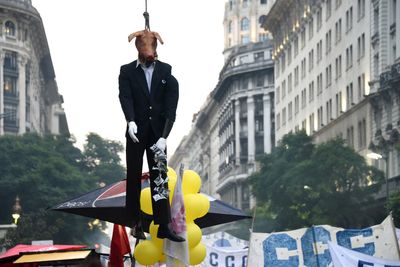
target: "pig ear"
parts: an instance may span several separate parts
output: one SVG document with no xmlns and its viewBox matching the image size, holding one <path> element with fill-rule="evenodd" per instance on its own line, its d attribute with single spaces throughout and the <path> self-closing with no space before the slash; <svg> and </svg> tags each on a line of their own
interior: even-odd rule
<svg viewBox="0 0 400 267">
<path fill-rule="evenodd" d="M 140 31 L 132 33 L 128 36 L 128 42 L 129 42 L 136 37 L 138 37 L 142 35 L 143 35 L 143 31 Z"/>
<path fill-rule="evenodd" d="M 153 32 L 155 36 L 162 45 L 164 43 L 161 37 L 157 32 Z"/>
</svg>

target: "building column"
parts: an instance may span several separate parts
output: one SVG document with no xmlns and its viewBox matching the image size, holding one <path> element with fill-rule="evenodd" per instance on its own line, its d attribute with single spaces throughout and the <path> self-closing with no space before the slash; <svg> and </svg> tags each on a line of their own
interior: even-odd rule
<svg viewBox="0 0 400 267">
<path fill-rule="evenodd" d="M 240 165 L 240 106 L 239 99 L 236 99 L 235 102 L 235 144 L 235 165 L 238 166 Z"/>
<path fill-rule="evenodd" d="M 254 100 L 253 96 L 248 96 L 247 99 L 247 114 L 248 134 L 248 163 L 254 163 L 255 147 L 255 131 L 254 110 Z"/>
<path fill-rule="evenodd" d="M 5 51 L 0 50 L 0 114 L 3 114 L 4 114 L 4 90 L 3 85 L 4 87 L 4 80 L 3 82 L 4 76 L 3 72 L 4 66 Z M 3 135 L 4 133 L 4 118 L 1 117 L 1 115 L 0 116 L 0 135 Z"/>
<path fill-rule="evenodd" d="M 237 196 L 236 195 L 237 201 L 236 206 L 238 209 L 242 209 L 242 184 L 235 183 L 237 184 L 235 184 L 236 188 L 236 192 Z"/>
<path fill-rule="evenodd" d="M 269 94 L 265 94 L 264 96 L 263 94 L 263 114 L 264 134 L 264 153 L 271 153 L 271 148 L 272 150 L 271 143 L 271 134 L 272 136 L 271 129 L 271 101 L 270 96 Z"/>
<path fill-rule="evenodd" d="M 18 74 L 19 72 L 18 81 L 19 105 L 18 109 L 19 119 L 19 134 L 24 134 L 26 131 L 26 72 L 25 66 L 27 62 L 27 58 L 19 54 L 18 59 Z"/>
</svg>

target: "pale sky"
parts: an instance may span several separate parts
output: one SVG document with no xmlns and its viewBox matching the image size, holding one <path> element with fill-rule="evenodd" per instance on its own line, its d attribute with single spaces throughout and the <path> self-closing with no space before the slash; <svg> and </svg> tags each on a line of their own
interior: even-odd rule
<svg viewBox="0 0 400 267">
<path fill-rule="evenodd" d="M 145 0 L 33 0 L 32 3 L 41 15 L 46 33 L 60 94 L 64 97 L 64 108 L 66 113 L 70 131 L 77 139 L 77 144 L 80 148 L 88 132 L 95 132 L 105 138 L 125 142 L 124 135 L 126 124 L 118 98 L 118 78 L 120 66 L 136 59 L 137 53 L 134 43 L 128 43 L 127 38 L 130 33 L 144 29 L 144 20 Z M 207 96 L 215 87 L 218 81 L 219 73 L 223 65 L 223 21 L 225 0 L 148 0 L 147 6 L 150 17 L 150 28 L 161 35 L 165 45 L 158 45 L 159 59 L 172 65 L 172 73 L 178 79 L 180 86 L 180 96 L 175 124 L 167 142 L 170 157 L 184 136 L 189 132 L 193 114 L 199 111 Z"/>
</svg>

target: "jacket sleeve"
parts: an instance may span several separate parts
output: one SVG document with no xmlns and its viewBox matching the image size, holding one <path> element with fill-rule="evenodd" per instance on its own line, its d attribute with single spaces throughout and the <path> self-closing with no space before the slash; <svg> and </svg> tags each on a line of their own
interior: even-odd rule
<svg viewBox="0 0 400 267">
<path fill-rule="evenodd" d="M 126 73 L 126 69 L 123 67 L 121 67 L 119 77 L 119 98 L 121 106 L 127 122 L 132 121 L 134 121 L 135 117 L 133 103 L 133 98 L 129 83 L 129 80 Z"/>
<path fill-rule="evenodd" d="M 165 108 L 166 106 L 165 114 L 166 120 L 163 131 L 162 136 L 163 138 L 167 138 L 169 134 L 172 129 L 176 116 L 176 112 L 179 96 L 179 84 L 175 77 L 174 76 L 170 74 L 167 78 L 166 82 L 167 84 L 167 88 L 165 96 Z"/>
</svg>

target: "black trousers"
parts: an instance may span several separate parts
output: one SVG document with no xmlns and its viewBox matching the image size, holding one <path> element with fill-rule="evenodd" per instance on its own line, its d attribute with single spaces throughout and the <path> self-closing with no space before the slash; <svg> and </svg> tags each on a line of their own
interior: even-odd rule
<svg viewBox="0 0 400 267">
<path fill-rule="evenodd" d="M 152 170 L 155 164 L 154 159 L 154 153 L 149 148 L 157 142 L 156 138 L 150 126 L 145 135 L 139 139 L 139 143 L 134 143 L 127 133 L 126 152 L 127 173 L 126 194 L 126 204 L 127 210 L 130 214 L 131 218 L 136 222 L 141 220 L 140 201 L 141 183 L 143 160 L 145 150 L 150 174 L 150 179 L 151 195 L 153 196 L 156 185 L 154 181 L 158 176 L 158 170 Z M 153 219 L 155 224 L 168 224 L 171 220 L 169 199 L 161 199 L 156 202 L 152 196 Z"/>
</svg>

